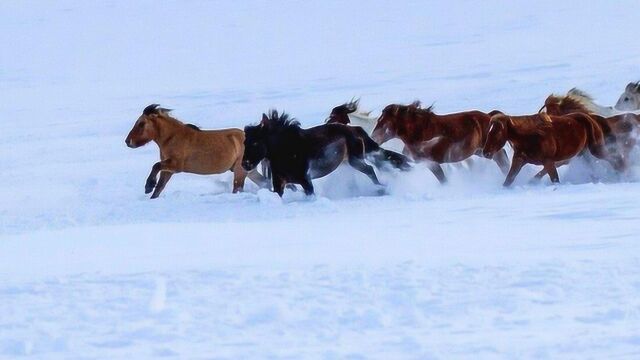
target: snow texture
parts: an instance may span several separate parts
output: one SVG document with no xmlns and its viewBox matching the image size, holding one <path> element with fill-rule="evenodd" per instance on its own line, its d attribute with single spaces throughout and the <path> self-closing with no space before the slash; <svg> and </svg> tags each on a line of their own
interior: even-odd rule
<svg viewBox="0 0 640 360">
<path fill-rule="evenodd" d="M 261 113 L 273 107 L 290 112 L 307 127 L 323 122 L 332 107 L 359 96 L 362 108 L 377 114 L 388 103 L 421 100 L 441 113 L 473 109 L 521 114 L 534 113 L 551 92 L 562 93 L 575 86 L 588 91 L 603 105 L 613 105 L 628 82 L 640 79 L 637 1 L 348 1 L 296 2 L 274 1 L 21 1 L 0 3 L 0 154 L 0 358 L 312 358 L 442 359 L 465 358 L 640 358 L 640 190 L 636 166 L 626 176 L 616 176 L 603 164 L 596 183 L 580 161 L 560 169 L 561 185 L 526 183 L 537 167 L 525 167 L 512 190 L 500 187 L 504 177 L 493 162 L 478 158 L 469 164 L 446 166 L 450 183 L 442 187 L 422 164 L 409 173 L 379 173 L 390 194 L 379 197 L 367 178 L 346 166 L 316 182 L 316 198 L 288 191 L 283 199 L 250 183 L 243 194 L 231 194 L 231 173 L 214 176 L 175 175 L 157 201 L 144 196 L 144 181 L 159 153 L 154 143 L 132 151 L 123 140 L 144 106 L 155 102 L 174 109 L 176 117 L 206 128 L 239 127 L 259 121 Z"/>
</svg>

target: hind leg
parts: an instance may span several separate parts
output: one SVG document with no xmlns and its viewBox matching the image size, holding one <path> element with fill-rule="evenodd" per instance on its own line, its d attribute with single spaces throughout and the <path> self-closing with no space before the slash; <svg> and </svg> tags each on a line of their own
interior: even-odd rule
<svg viewBox="0 0 640 360">
<path fill-rule="evenodd" d="M 445 184 L 447 181 L 446 177 L 442 168 L 440 164 L 435 162 L 434 162 L 429 165 L 429 168 L 436 177 L 441 184 Z"/>
<path fill-rule="evenodd" d="M 311 177 L 307 174 L 304 178 L 300 183 L 300 184 L 303 188 L 306 195 L 309 196 L 314 194 L 314 188 L 311 179 Z"/>
<path fill-rule="evenodd" d="M 349 156 L 349 163 L 352 167 L 368 176 L 372 181 L 375 185 L 381 185 L 374 171 L 373 167 L 365 163 L 363 159 L 353 156 Z"/>
<path fill-rule="evenodd" d="M 241 159 L 239 159 L 235 164 L 232 170 L 234 175 L 233 184 L 233 188 L 232 193 L 242 192 L 247 174 L 247 173 L 241 165 Z"/>
<path fill-rule="evenodd" d="M 283 196 L 286 183 L 284 179 L 280 176 L 272 172 L 272 176 L 273 190 L 275 192 L 281 197 Z"/>
<path fill-rule="evenodd" d="M 557 170 L 555 164 L 555 162 L 551 161 L 546 163 L 545 163 L 544 167 L 550 178 L 553 183 L 559 183 L 559 178 Z"/>
</svg>

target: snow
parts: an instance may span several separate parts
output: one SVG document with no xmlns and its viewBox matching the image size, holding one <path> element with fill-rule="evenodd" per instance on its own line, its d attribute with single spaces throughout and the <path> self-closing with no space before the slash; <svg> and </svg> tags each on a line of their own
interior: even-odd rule
<svg viewBox="0 0 640 360">
<path fill-rule="evenodd" d="M 288 191 L 282 199 L 249 183 L 244 194 L 231 194 L 231 173 L 207 177 L 184 174 L 174 176 L 159 200 L 148 200 L 143 183 L 158 155 L 154 144 L 132 151 L 123 140 L 144 106 L 155 101 L 174 110 L 177 117 L 206 128 L 239 127 L 256 122 L 269 107 L 287 110 L 307 127 L 322 122 L 332 107 L 358 96 L 364 109 L 378 113 L 387 103 L 420 100 L 442 113 L 474 108 L 520 114 L 536 112 L 549 92 L 564 93 L 575 85 L 588 91 L 603 105 L 613 105 L 628 82 L 639 80 L 636 2 L 525 1 L 373 2 L 289 2 L 237 1 L 130 2 L 118 1 L 3 2 L 0 6 L 0 91 L 2 95 L 0 227 L 0 358 L 280 358 L 636 358 L 640 355 L 639 202 L 638 167 L 620 180 L 601 167 L 602 182 L 593 183 L 579 162 L 560 170 L 561 185 L 526 183 L 537 168 L 525 167 L 512 189 L 501 188 L 503 177 L 494 162 L 478 158 L 472 164 L 445 168 L 451 183 L 442 187 L 422 164 L 409 173 L 379 173 L 390 194 L 380 197 L 367 178 L 347 167 L 316 182 L 316 198 Z"/>
</svg>

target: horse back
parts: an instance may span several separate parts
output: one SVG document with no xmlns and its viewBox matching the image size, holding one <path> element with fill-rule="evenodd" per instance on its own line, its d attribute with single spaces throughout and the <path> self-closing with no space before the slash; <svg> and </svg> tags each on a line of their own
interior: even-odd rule
<svg viewBox="0 0 640 360">
<path fill-rule="evenodd" d="M 185 142 L 183 149 L 183 153 L 185 158 L 185 169 L 190 172 L 205 174 L 223 172 L 231 169 L 236 162 L 242 157 L 244 150 L 244 132 L 239 129 L 222 129 L 220 130 L 212 130 L 194 131 L 190 133 L 190 141 Z"/>
</svg>

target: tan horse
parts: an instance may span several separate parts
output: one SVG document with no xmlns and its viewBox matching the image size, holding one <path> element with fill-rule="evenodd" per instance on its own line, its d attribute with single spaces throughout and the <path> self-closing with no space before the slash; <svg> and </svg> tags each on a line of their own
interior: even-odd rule
<svg viewBox="0 0 640 360">
<path fill-rule="evenodd" d="M 145 108 L 142 115 L 138 118 L 125 141 L 126 145 L 131 148 L 136 148 L 153 141 L 160 147 L 160 161 L 154 164 L 146 182 L 145 189 L 146 195 L 153 190 L 152 199 L 158 197 L 174 173 L 184 172 L 205 175 L 223 173 L 230 170 L 234 173 L 233 192 L 242 191 L 247 176 L 261 187 L 267 182 L 256 170 L 248 173 L 241 166 L 242 158 L 244 151 L 244 132 L 239 129 L 210 130 L 204 131 L 193 125 L 183 123 L 169 115 L 169 109 L 160 108 L 158 104 L 152 104 Z M 160 171 L 160 177 L 157 181 L 157 176 Z"/>
</svg>

